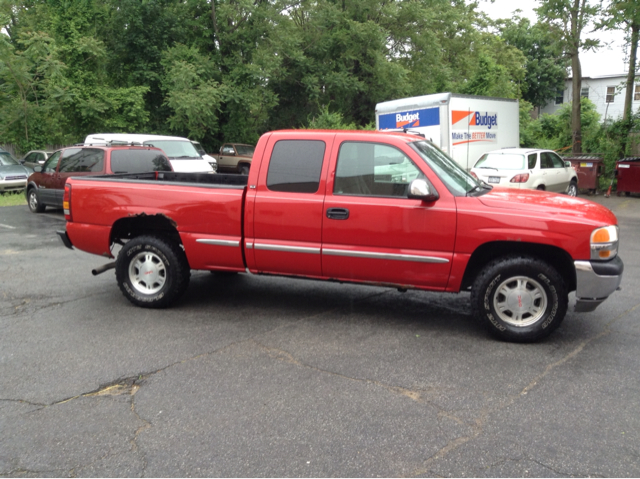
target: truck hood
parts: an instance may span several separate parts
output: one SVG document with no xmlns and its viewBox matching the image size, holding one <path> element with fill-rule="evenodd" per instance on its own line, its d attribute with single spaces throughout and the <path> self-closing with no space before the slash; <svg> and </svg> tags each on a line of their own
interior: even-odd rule
<svg viewBox="0 0 640 479">
<path fill-rule="evenodd" d="M 554 215 L 561 216 L 584 223 L 589 223 L 597 225 L 614 225 L 618 223 L 614 214 L 607 208 L 601 205 L 584 199 L 571 197 L 566 195 L 534 190 L 494 187 L 490 192 L 477 198 L 486 207 L 520 211 L 524 214 L 539 215 Z"/>
</svg>

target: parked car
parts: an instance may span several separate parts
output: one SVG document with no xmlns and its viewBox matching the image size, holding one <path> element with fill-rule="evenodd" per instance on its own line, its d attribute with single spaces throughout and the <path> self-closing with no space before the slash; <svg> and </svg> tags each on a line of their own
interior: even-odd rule
<svg viewBox="0 0 640 479">
<path fill-rule="evenodd" d="M 194 146 L 200 155 L 210 164 L 214 171 L 215 172 L 217 172 L 218 166 L 216 158 L 213 157 L 207 154 L 201 144 L 197 141 L 191 141 Z"/>
<path fill-rule="evenodd" d="M 36 166 L 32 175 L 28 178 L 26 195 L 30 210 L 35 213 L 43 212 L 47 206 L 62 208 L 65 182 L 69 177 L 90 176 L 109 174 L 156 172 L 172 172 L 171 163 L 160 148 L 144 147 L 120 146 L 76 146 L 57 151 L 41 166 Z"/>
<path fill-rule="evenodd" d="M 576 170 L 572 167 L 570 162 L 562 160 L 555 152 L 548 150 L 515 148 L 496 150 L 486 153 L 479 159 L 470 171 L 472 175 L 488 184 L 514 188 L 543 190 L 560 193 L 564 193 L 574 197 L 578 194 L 578 176 Z"/>
<path fill-rule="evenodd" d="M 234 143 L 227 143 L 222 145 L 218 159 L 218 167 L 219 171 L 239 173 L 248 176 L 255 148 L 255 146 L 246 144 Z"/>
<path fill-rule="evenodd" d="M 11 153 L 0 149 L 0 192 L 15 191 L 24 190 L 26 186 L 28 177 L 32 171 L 28 168 L 23 166 L 15 159 Z"/>
<path fill-rule="evenodd" d="M 20 163 L 27 167 L 32 169 L 36 166 L 43 165 L 48 158 L 54 153 L 53 151 L 37 150 L 32 150 L 27 153 L 20 161 Z"/>
<path fill-rule="evenodd" d="M 163 151 L 171 163 L 173 170 L 177 172 L 214 173 L 215 171 L 208 161 L 201 157 L 191 141 L 186 138 L 169 136 L 142 134 L 99 134 L 88 135 L 85 139 L 84 146 L 101 145 L 116 145 L 117 143 L 133 145 L 137 144 L 159 148 Z"/>
</svg>

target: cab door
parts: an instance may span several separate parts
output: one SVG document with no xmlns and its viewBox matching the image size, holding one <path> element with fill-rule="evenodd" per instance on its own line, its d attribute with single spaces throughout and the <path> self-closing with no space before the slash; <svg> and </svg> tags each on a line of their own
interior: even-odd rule
<svg viewBox="0 0 640 479">
<path fill-rule="evenodd" d="M 57 169 L 61 154 L 61 151 L 57 151 L 42 165 L 41 172 L 36 174 L 36 181 L 38 188 L 38 199 L 43 204 L 51 205 L 55 204 L 55 198 L 56 194 L 55 190 L 55 186 L 57 174 Z"/>
<path fill-rule="evenodd" d="M 326 172 L 333 133 L 311 132 L 291 140 L 291 135 L 275 133 L 271 134 L 264 151 L 256 185 L 250 184 L 245 215 L 250 215 L 253 221 L 246 229 L 246 247 L 247 263 L 251 271 L 277 274 L 319 277 L 322 273 L 321 266 L 321 241 Z M 253 188 L 256 195 L 250 194 Z"/>
<path fill-rule="evenodd" d="M 456 226 L 455 198 L 447 191 L 439 191 L 440 199 L 431 203 L 407 197 L 409 183 L 415 179 L 429 180 L 427 173 L 433 174 L 419 156 L 408 148 L 358 140 L 354 142 L 337 134 L 334 149 L 337 149 L 337 164 L 332 164 L 330 171 L 335 171 L 328 183 L 324 209 L 322 267 L 324 276 L 338 279 L 404 286 L 414 286 L 443 291 L 448 281 L 453 255 Z"/>
</svg>

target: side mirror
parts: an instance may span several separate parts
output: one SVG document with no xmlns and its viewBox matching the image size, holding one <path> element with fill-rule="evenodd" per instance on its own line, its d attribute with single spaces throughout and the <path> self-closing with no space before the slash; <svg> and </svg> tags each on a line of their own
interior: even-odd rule
<svg viewBox="0 0 640 479">
<path fill-rule="evenodd" d="M 33 169 L 34 172 L 42 172 L 42 167 L 40 166 L 35 166 Z"/>
<path fill-rule="evenodd" d="M 38 160 L 38 163 L 41 165 L 43 165 L 45 162 L 44 158 L 43 160 Z"/>
<path fill-rule="evenodd" d="M 432 202 L 438 200 L 439 198 L 437 191 L 431 187 L 427 181 L 423 179 L 415 179 L 408 185 L 408 198 L 413 199 L 419 199 L 426 202 Z"/>
<path fill-rule="evenodd" d="M 565 166 L 566 167 L 570 167 L 572 166 L 570 161 L 566 161 L 564 162 Z"/>
</svg>

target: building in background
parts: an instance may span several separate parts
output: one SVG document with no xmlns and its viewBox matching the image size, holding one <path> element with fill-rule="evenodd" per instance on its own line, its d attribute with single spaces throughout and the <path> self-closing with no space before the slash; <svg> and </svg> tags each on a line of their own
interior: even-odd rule
<svg viewBox="0 0 640 479">
<path fill-rule="evenodd" d="M 588 99 L 595 104 L 597 111 L 601 116 L 601 121 L 610 120 L 615 120 L 621 118 L 623 114 L 627 74 L 619 74 L 617 75 L 609 75 L 594 77 L 583 77 L 582 81 L 581 96 Z M 567 78 L 565 82 L 565 87 L 563 91 L 559 91 L 555 99 L 543 108 L 539 112 L 550 114 L 556 113 L 565 103 L 570 103 L 572 99 L 572 78 Z M 640 106 L 640 84 L 636 83 L 634 86 L 634 90 L 632 106 L 632 111 L 637 111 Z"/>
</svg>

